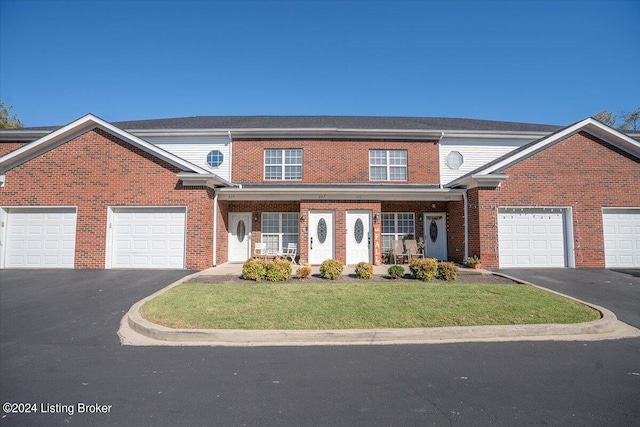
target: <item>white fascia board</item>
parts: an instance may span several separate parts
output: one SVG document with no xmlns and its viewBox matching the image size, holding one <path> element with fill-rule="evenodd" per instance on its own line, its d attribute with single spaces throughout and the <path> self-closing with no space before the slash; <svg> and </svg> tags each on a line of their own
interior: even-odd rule
<svg viewBox="0 0 640 427">
<path fill-rule="evenodd" d="M 229 132 L 226 130 L 215 129 L 217 130 L 199 129 L 169 129 L 145 130 L 127 129 L 126 131 L 131 134 L 140 137 L 165 137 L 202 136 L 225 137 L 229 137 Z"/>
<path fill-rule="evenodd" d="M 511 156 L 507 157 L 501 161 L 482 170 L 478 171 L 478 175 L 485 175 L 501 169 L 533 154 L 556 142 L 566 138 L 581 131 L 585 131 L 594 135 L 636 156 L 640 156 L 640 143 L 629 137 L 591 118 L 587 118 L 552 135 Z"/>
<path fill-rule="evenodd" d="M 360 201 L 372 200 L 395 201 L 451 201 L 462 200 L 464 190 L 454 189 L 424 189 L 419 188 L 411 189 L 343 187 L 303 187 L 289 188 L 285 186 L 279 187 L 243 188 L 220 188 L 219 193 L 219 200 L 233 201 L 284 200 L 292 201 L 309 200 L 349 200 Z"/>
<path fill-rule="evenodd" d="M 215 174 L 211 173 L 204 174 L 185 172 L 181 172 L 176 175 L 182 182 L 184 186 L 208 186 L 212 188 L 223 187 L 233 187 L 234 185 Z"/>
<path fill-rule="evenodd" d="M 432 140 L 440 138 L 442 132 L 429 130 L 376 129 L 350 129 L 328 128 L 277 128 L 275 129 L 228 129 L 234 138 L 302 138 L 306 137 L 329 138 L 333 137 L 342 138 L 405 139 L 419 139 Z"/>
<path fill-rule="evenodd" d="M 473 139 L 520 139 L 533 141 L 534 140 L 539 139 L 550 134 L 552 132 L 539 132 L 507 131 L 469 131 L 447 130 L 443 130 L 443 139 L 450 138 Z"/>
<path fill-rule="evenodd" d="M 209 174 L 205 170 L 184 160 L 137 137 L 112 125 L 101 119 L 91 114 L 88 114 L 55 131 L 0 158 L 0 171 L 3 172 L 20 164 L 63 142 L 67 141 L 93 128 L 97 127 L 183 170 L 188 170 L 198 173 Z"/>
</svg>

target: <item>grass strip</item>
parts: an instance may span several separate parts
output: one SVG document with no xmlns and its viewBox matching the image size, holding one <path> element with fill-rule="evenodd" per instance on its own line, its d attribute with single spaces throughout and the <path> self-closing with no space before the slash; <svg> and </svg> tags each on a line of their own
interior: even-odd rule
<svg viewBox="0 0 640 427">
<path fill-rule="evenodd" d="M 143 317 L 155 323 L 175 328 L 224 329 L 307 329 L 311 330 L 324 329 L 397 328 L 558 323 L 565 324 L 591 321 L 600 318 L 599 312 L 572 300 L 526 285 L 431 284 L 418 283 L 308 284 L 261 284 L 249 285 L 227 284 L 185 284 L 177 286 L 144 304 L 142 308 Z"/>
</svg>

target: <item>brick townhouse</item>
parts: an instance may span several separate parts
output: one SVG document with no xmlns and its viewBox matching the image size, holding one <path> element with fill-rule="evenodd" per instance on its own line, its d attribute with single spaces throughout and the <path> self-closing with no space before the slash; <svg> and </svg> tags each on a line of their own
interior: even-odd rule
<svg viewBox="0 0 640 427">
<path fill-rule="evenodd" d="M 640 133 L 615 130 L 589 118 L 565 127 L 481 120 L 438 118 L 293 116 L 197 117 L 109 123 L 89 113 L 65 126 L 0 130 L 0 268 L 172 268 L 201 269 L 227 262 L 242 262 L 252 256 L 256 242 L 266 243 L 269 252 L 277 252 L 295 242 L 299 258 L 316 265 L 331 257 L 350 265 L 363 261 L 379 264 L 392 241 L 410 235 L 424 240 L 426 256 L 462 263 L 469 256 L 480 256 L 485 267 L 577 267 L 640 268 Z"/>
</svg>

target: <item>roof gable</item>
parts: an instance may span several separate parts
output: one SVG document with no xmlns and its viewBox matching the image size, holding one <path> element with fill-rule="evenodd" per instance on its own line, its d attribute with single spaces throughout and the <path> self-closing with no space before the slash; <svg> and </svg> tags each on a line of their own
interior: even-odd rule
<svg viewBox="0 0 640 427">
<path fill-rule="evenodd" d="M 592 118 L 587 118 L 523 146 L 494 160 L 479 168 L 449 183 L 447 187 L 478 185 L 482 182 L 489 182 L 496 186 L 508 176 L 503 174 L 505 169 L 537 153 L 574 134 L 584 131 L 640 159 L 640 142 Z"/>
<path fill-rule="evenodd" d="M 175 166 L 183 171 L 211 175 L 207 171 L 129 133 L 91 114 L 87 114 L 71 123 L 4 156 L 0 157 L 0 173 L 3 173 L 64 143 L 94 128 L 98 128 L 170 164 Z"/>
</svg>

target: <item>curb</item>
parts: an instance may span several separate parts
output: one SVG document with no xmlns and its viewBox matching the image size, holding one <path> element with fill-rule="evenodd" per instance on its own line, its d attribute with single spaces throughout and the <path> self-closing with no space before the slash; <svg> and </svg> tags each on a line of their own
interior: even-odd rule
<svg viewBox="0 0 640 427">
<path fill-rule="evenodd" d="M 496 274 L 520 283 L 532 285 L 544 290 L 584 304 L 599 311 L 602 317 L 594 321 L 576 324 L 499 325 L 495 326 L 375 329 L 320 330 L 255 330 L 175 329 L 155 324 L 143 318 L 139 313 L 143 303 L 200 274 L 196 273 L 185 277 L 134 304 L 122 319 L 119 334 L 122 345 L 233 346 L 300 346 L 323 345 L 373 345 L 510 341 L 540 341 L 545 340 L 560 341 L 601 340 L 640 337 L 640 330 L 618 320 L 614 313 L 609 310 L 548 289 L 501 274 Z"/>
</svg>

